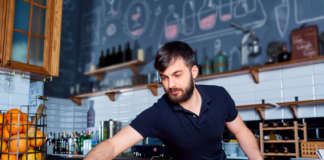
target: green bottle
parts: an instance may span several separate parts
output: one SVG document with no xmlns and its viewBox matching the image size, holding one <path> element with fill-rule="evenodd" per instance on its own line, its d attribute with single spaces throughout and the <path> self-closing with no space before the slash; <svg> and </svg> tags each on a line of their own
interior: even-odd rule
<svg viewBox="0 0 324 160">
<path fill-rule="evenodd" d="M 224 72 L 228 70 L 228 58 L 224 55 L 223 54 L 221 50 L 220 50 L 216 56 L 212 59 L 213 68 L 213 72 L 215 73 L 220 72 Z"/>
</svg>

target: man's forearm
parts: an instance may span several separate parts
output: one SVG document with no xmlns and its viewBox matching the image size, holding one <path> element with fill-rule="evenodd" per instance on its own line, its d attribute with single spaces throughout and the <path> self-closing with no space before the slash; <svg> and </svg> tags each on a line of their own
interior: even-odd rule
<svg viewBox="0 0 324 160">
<path fill-rule="evenodd" d="M 84 159 L 85 160 L 112 160 L 115 156 L 114 147 L 109 140 L 107 140 L 100 143 L 88 153 Z"/>
<path fill-rule="evenodd" d="M 256 140 L 254 135 L 252 133 L 247 127 L 245 130 L 236 135 L 236 137 L 239 142 L 241 147 L 243 150 L 247 155 L 250 160 L 263 160 L 263 158 L 261 154 Z"/>
</svg>

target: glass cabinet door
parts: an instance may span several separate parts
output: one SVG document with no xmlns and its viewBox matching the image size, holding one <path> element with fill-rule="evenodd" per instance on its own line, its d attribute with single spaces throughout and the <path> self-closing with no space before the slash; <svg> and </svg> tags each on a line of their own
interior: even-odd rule
<svg viewBox="0 0 324 160">
<path fill-rule="evenodd" d="M 13 62 L 18 62 L 32 65 L 41 67 L 43 66 L 44 58 L 45 23 L 46 15 L 46 0 L 15 0 L 15 10 L 13 36 L 12 47 L 12 51 L 10 60 Z"/>
<path fill-rule="evenodd" d="M 45 76 L 58 76 L 59 74 L 61 27 L 63 0 L 0 0 L 0 66 L 12 70 L 17 70 Z"/>
</svg>

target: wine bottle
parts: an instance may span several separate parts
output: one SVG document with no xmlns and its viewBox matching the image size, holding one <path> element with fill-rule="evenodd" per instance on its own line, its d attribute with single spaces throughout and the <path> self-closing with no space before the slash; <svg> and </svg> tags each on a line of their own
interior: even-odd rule
<svg viewBox="0 0 324 160">
<path fill-rule="evenodd" d="M 106 51 L 106 54 L 104 60 L 104 66 L 110 66 L 111 64 L 111 57 L 112 59 L 109 47 Z"/>
<path fill-rule="evenodd" d="M 121 45 L 118 45 L 118 49 L 116 54 L 117 56 L 116 55 L 117 59 L 116 57 L 116 63 L 122 63 L 123 61 L 123 56 L 122 49 Z"/>
<path fill-rule="evenodd" d="M 289 61 L 291 56 L 292 55 L 288 52 L 285 44 L 283 44 L 282 47 L 282 51 L 278 56 L 278 62 L 282 62 Z"/>
<path fill-rule="evenodd" d="M 128 42 L 127 41 L 126 45 L 124 53 L 125 53 L 125 59 L 126 63 L 127 61 L 131 61 L 132 59 L 132 51 L 130 47 L 130 43 Z"/>
<path fill-rule="evenodd" d="M 99 61 L 97 67 L 100 68 L 104 67 L 105 63 L 105 59 L 104 52 L 102 49 L 99 59 Z"/>
<path fill-rule="evenodd" d="M 111 59 L 111 63 L 109 64 L 113 65 L 117 63 L 116 62 L 117 59 L 115 47 L 112 47 Z"/>
</svg>

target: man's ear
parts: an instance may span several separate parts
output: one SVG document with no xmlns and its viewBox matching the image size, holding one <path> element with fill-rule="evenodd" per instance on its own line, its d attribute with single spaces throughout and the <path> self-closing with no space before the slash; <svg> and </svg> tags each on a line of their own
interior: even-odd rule
<svg viewBox="0 0 324 160">
<path fill-rule="evenodd" d="M 192 76 L 194 79 L 198 76 L 199 72 L 199 69 L 197 65 L 193 65 L 191 69 Z"/>
</svg>

